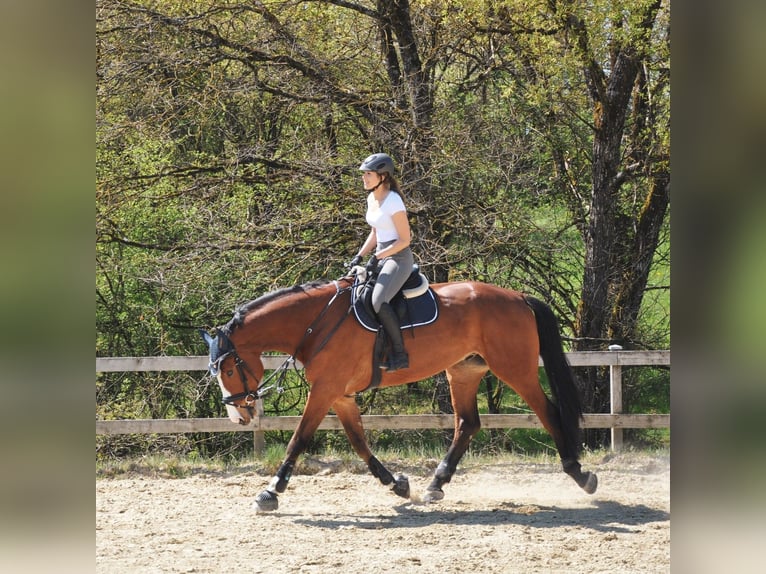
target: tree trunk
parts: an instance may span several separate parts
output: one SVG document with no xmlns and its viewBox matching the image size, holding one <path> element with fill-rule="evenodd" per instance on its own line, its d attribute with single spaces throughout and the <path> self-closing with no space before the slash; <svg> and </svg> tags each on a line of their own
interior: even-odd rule
<svg viewBox="0 0 766 574">
<path fill-rule="evenodd" d="M 645 77 L 641 73 L 644 53 L 631 43 L 613 46 L 611 54 L 611 69 L 608 76 L 593 54 L 584 22 L 572 12 L 564 16 L 565 26 L 575 35 L 584 75 L 593 107 L 592 184 L 588 225 L 585 237 L 585 262 L 582 287 L 576 322 L 576 350 L 604 350 L 612 341 L 627 345 L 634 339 L 637 320 L 653 257 L 659 242 L 660 230 L 667 211 L 669 172 L 662 162 L 655 165 L 638 136 L 630 142 L 636 145 L 626 153 L 626 119 L 630 109 L 640 110 Z M 585 413 L 609 412 L 608 369 L 590 368 L 583 371 L 579 382 Z M 643 207 L 637 216 L 631 215 L 620 195 L 625 183 L 640 168 L 654 171 Z M 651 29 L 660 4 L 659 0 L 646 8 L 637 38 Z M 592 448 L 604 446 L 608 434 L 598 429 L 590 429 L 585 432 L 587 445 Z"/>
</svg>

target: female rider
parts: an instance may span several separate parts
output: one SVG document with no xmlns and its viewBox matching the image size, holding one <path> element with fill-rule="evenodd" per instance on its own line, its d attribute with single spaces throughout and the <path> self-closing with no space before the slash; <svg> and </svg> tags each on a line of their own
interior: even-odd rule
<svg viewBox="0 0 766 574">
<path fill-rule="evenodd" d="M 398 316 L 390 304 L 391 299 L 402 287 L 413 270 L 414 259 L 410 247 L 411 233 L 406 210 L 394 172 L 394 164 L 391 157 L 383 153 L 376 153 L 366 158 L 360 166 L 364 188 L 368 192 L 366 220 L 372 229 L 350 266 L 358 265 L 367 253 L 375 249 L 367 265 L 368 272 L 379 268 L 378 278 L 372 293 L 372 307 L 392 344 L 392 353 L 380 367 L 391 372 L 409 367 L 409 359 L 404 347 Z"/>
</svg>

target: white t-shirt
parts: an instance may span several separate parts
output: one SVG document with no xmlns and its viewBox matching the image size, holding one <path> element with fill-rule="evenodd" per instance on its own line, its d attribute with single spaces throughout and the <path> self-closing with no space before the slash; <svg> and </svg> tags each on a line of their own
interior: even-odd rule
<svg viewBox="0 0 766 574">
<path fill-rule="evenodd" d="M 388 194 L 379 208 L 377 207 L 374 196 L 372 192 L 368 195 L 367 204 L 366 220 L 370 226 L 375 229 L 378 243 L 383 243 L 398 239 L 399 237 L 392 218 L 393 214 L 406 210 L 405 206 L 401 197 L 397 192 L 391 190 Z"/>
</svg>

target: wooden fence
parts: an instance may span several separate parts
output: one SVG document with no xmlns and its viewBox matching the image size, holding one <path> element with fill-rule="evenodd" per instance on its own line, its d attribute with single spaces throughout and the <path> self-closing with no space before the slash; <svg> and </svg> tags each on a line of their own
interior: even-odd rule
<svg viewBox="0 0 766 574">
<path fill-rule="evenodd" d="M 670 366 L 670 354 L 669 350 L 641 351 L 612 350 L 566 353 L 571 366 L 608 366 L 610 370 L 610 414 L 585 414 L 582 426 L 586 428 L 611 428 L 612 450 L 619 450 L 623 447 L 623 428 L 670 428 L 670 414 L 622 414 L 622 368 L 626 366 Z M 250 425 L 244 426 L 234 424 L 227 418 L 96 420 L 96 435 L 157 433 L 218 432 L 245 431 L 254 432 L 254 449 L 257 455 L 265 450 L 264 431 L 295 430 L 300 416 L 264 416 L 261 400 L 256 402 L 256 414 Z M 206 371 L 208 356 L 166 357 L 128 357 L 96 358 L 96 372 L 175 371 Z M 362 415 L 362 421 L 366 429 L 450 429 L 454 427 L 454 416 L 447 414 L 426 414 L 422 415 Z M 480 416 L 482 428 L 543 428 L 535 414 L 484 414 Z M 327 415 L 320 425 L 319 430 L 338 430 L 343 428 L 335 416 Z M 262 358 L 266 370 L 281 366 L 286 357 L 270 355 Z"/>
</svg>

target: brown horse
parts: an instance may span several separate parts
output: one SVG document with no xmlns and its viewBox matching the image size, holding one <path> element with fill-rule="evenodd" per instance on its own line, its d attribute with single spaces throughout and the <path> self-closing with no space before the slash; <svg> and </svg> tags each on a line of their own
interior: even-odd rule
<svg viewBox="0 0 766 574">
<path fill-rule="evenodd" d="M 432 285 L 439 310 L 438 321 L 415 329 L 416 336 L 405 338 L 411 364 L 408 369 L 382 373 L 381 388 L 421 380 L 446 370 L 455 416 L 454 438 L 425 493 L 425 502 L 443 499 L 443 485 L 450 481 L 473 436 L 481 428 L 476 396 L 482 377 L 489 369 L 527 402 L 554 440 L 564 469 L 588 494 L 596 491 L 597 475 L 582 471 L 578 461 L 581 406 L 571 370 L 563 352 L 557 321 L 549 306 L 531 296 L 479 282 L 456 282 Z M 394 477 L 373 455 L 368 446 L 354 394 L 366 389 L 372 380 L 372 348 L 376 335 L 349 316 L 352 278 L 344 278 L 337 281 L 302 285 L 268 294 L 238 308 L 232 320 L 211 334 L 202 332 L 210 351 L 210 372 L 218 378 L 231 420 L 246 425 L 251 421 L 264 370 L 260 355 L 265 351 L 283 351 L 303 364 L 310 389 L 302 417 L 287 447 L 285 459 L 266 489 L 255 498 L 258 511 L 277 510 L 277 494 L 285 491 L 297 459 L 331 408 L 335 412 L 357 454 L 366 462 L 372 474 L 399 495 L 409 499 L 409 480 L 404 476 Z M 555 403 L 543 392 L 538 379 L 538 356 L 542 357 Z"/>
</svg>

